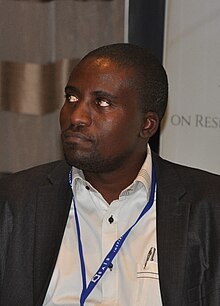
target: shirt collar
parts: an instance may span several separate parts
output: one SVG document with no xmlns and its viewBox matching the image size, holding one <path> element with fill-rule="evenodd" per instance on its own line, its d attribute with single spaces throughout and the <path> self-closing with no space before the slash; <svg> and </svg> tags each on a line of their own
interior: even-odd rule
<svg viewBox="0 0 220 306">
<path fill-rule="evenodd" d="M 128 195 L 133 192 L 138 191 L 139 189 L 144 187 L 146 194 L 147 198 L 149 196 L 151 183 L 151 179 L 152 173 L 151 175 L 152 169 L 152 157 L 151 150 L 149 145 L 147 145 L 147 155 L 145 160 L 137 176 L 133 182 L 133 183 L 123 190 L 121 194 L 124 195 Z"/>
<path fill-rule="evenodd" d="M 121 194 L 125 194 L 129 193 L 138 188 L 140 188 L 140 184 L 144 186 L 148 195 L 150 188 L 151 182 L 152 162 L 152 157 L 151 150 L 149 145 L 147 145 L 147 155 L 145 160 L 137 176 L 133 182 L 133 183 L 123 190 Z M 72 184 L 74 191 L 79 180 L 85 187 L 88 186 L 93 189 L 94 189 L 92 185 L 88 182 L 86 181 L 82 170 L 78 169 L 79 168 L 72 167 Z"/>
<path fill-rule="evenodd" d="M 147 190 L 149 189 L 151 184 L 152 168 L 152 157 L 151 150 L 149 145 L 147 145 L 147 155 L 145 160 L 135 180 L 134 179 L 134 183 L 137 182 L 142 182 L 145 187 Z"/>
</svg>

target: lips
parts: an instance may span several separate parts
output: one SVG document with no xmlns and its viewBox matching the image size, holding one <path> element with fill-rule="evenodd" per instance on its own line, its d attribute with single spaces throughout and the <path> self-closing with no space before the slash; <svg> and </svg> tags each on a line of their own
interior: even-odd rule
<svg viewBox="0 0 220 306">
<path fill-rule="evenodd" d="M 64 143 L 68 144 L 79 143 L 87 142 L 91 142 L 93 141 L 91 137 L 88 136 L 83 134 L 84 133 L 76 132 L 69 131 L 67 132 L 62 133 L 62 136 Z"/>
</svg>

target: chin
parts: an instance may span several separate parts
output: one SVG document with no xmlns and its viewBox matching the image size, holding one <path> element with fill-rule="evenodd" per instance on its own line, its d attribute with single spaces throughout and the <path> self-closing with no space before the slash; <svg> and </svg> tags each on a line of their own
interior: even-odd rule
<svg viewBox="0 0 220 306">
<path fill-rule="evenodd" d="M 120 168 L 120 167 L 123 163 L 124 159 L 124 157 L 117 157 L 113 158 L 107 157 L 109 158 L 104 158 L 98 154 L 97 153 L 93 154 L 90 151 L 90 154 L 66 154 L 70 152 L 65 152 L 64 155 L 67 163 L 70 165 L 82 170 L 82 171 L 96 173 L 106 173 L 114 171 Z"/>
<path fill-rule="evenodd" d="M 105 167 L 100 166 L 102 165 L 98 162 L 96 162 L 94 163 L 91 159 L 87 158 L 77 158 L 69 157 L 65 155 L 66 162 L 71 166 L 72 166 L 79 169 L 83 171 L 90 172 L 98 173 L 103 171 L 103 168 L 105 169 Z"/>
</svg>

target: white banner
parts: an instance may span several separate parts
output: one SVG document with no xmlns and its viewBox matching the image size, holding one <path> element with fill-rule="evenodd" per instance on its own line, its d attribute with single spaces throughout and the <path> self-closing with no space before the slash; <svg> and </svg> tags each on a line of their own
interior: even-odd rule
<svg viewBox="0 0 220 306">
<path fill-rule="evenodd" d="M 203 169 L 220 174 L 220 0 L 180 0 L 176 1 L 172 0 L 167 1 L 165 35 L 164 64 L 168 74 L 170 90 L 167 115 L 162 125 L 160 144 L 160 152 L 161 156 L 175 162 Z"/>
</svg>

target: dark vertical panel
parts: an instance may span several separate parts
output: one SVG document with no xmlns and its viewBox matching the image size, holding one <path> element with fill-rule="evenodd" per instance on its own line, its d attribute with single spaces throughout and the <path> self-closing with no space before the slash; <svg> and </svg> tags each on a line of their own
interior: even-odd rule
<svg viewBox="0 0 220 306">
<path fill-rule="evenodd" d="M 128 38 L 129 42 L 145 47 L 151 50 L 162 62 L 163 54 L 164 27 L 165 7 L 165 0 L 129 0 L 129 29 Z M 159 130 L 155 136 L 151 138 L 150 143 L 151 147 L 154 151 L 159 152 Z"/>
</svg>

